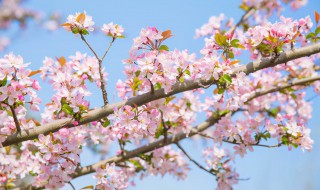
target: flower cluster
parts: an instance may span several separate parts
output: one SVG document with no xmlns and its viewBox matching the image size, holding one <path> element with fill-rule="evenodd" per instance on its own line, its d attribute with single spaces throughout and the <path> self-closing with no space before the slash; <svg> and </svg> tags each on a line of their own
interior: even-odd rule
<svg viewBox="0 0 320 190">
<path fill-rule="evenodd" d="M 217 190 L 231 190 L 233 185 L 238 183 L 238 178 L 239 174 L 237 173 L 231 168 L 230 163 L 233 159 L 228 150 L 224 149 L 220 149 L 216 147 L 212 147 L 214 148 L 208 148 L 203 151 L 203 154 L 206 159 L 206 162 L 210 172 L 214 172 L 217 177 L 218 187 L 217 185 Z"/>
<path fill-rule="evenodd" d="M 119 38 L 123 37 L 124 27 L 123 29 L 121 25 L 114 24 L 113 22 L 112 22 L 108 24 L 104 24 L 101 30 L 107 35 L 113 38 Z"/>
<path fill-rule="evenodd" d="M 117 169 L 114 163 L 110 164 L 105 165 L 107 166 L 99 167 L 96 171 L 96 175 L 93 177 L 97 179 L 97 184 L 96 189 L 109 190 L 115 190 L 113 189 L 123 190 L 127 188 L 128 186 L 128 177 L 124 169 Z"/>
<path fill-rule="evenodd" d="M 17 0 L 4 0 L 0 2 L 0 29 L 5 29 L 9 27 L 13 21 L 18 21 L 21 27 L 25 27 L 26 23 L 26 20 L 29 18 L 38 18 L 39 16 L 39 14 L 34 11 L 21 6 L 21 1 Z"/>
<path fill-rule="evenodd" d="M 1 119 L 0 136 L 0 143 L 5 140 L 6 136 L 20 131 L 20 126 L 24 129 L 30 129 L 36 126 L 33 120 L 26 118 L 27 110 L 25 106 L 28 105 L 30 106 L 30 110 L 39 111 L 39 105 L 41 102 L 40 98 L 38 98 L 36 93 L 40 88 L 39 82 L 31 78 L 30 77 L 39 71 L 32 71 L 26 68 L 30 63 L 24 63 L 22 56 L 16 56 L 12 53 L 9 54 L 0 59 L 1 68 L 0 69 L 0 115 Z M 19 123 L 16 122 L 15 119 L 19 119 Z"/>
<path fill-rule="evenodd" d="M 220 14 L 218 17 L 214 16 L 210 17 L 208 23 L 205 24 L 198 29 L 196 29 L 195 33 L 195 38 L 203 37 L 208 36 L 210 36 L 216 33 L 217 32 L 221 32 L 223 29 L 223 21 L 226 20 L 225 16 L 224 14 Z M 233 25 L 233 19 L 229 19 L 226 23 L 225 22 L 226 28 L 231 28 Z"/>
<path fill-rule="evenodd" d="M 77 13 L 74 15 L 69 15 L 67 19 L 67 22 L 61 25 L 68 31 L 72 31 L 74 34 L 78 34 L 79 33 L 84 35 L 89 34 L 89 31 L 93 31 L 94 29 L 93 24 L 94 26 L 94 22 L 92 21 L 92 17 L 86 14 L 86 12 L 82 13 Z"/>
<path fill-rule="evenodd" d="M 78 129 L 61 129 L 56 133 L 45 136 L 43 135 L 39 135 L 39 142 L 33 143 L 41 157 L 40 161 L 40 167 L 39 171 L 32 171 L 32 173 L 35 177 L 35 186 L 44 186 L 51 189 L 60 188 L 64 186 L 66 182 L 70 181 L 72 179 L 69 175 L 73 174 L 76 168 L 80 162 L 80 156 L 79 156 L 82 151 L 80 147 L 84 144 L 85 136 L 85 130 L 80 128 Z"/>
<path fill-rule="evenodd" d="M 100 79 L 98 62 L 96 58 L 77 52 L 75 56 L 70 56 L 70 61 L 68 61 L 63 57 L 58 58 L 56 61 L 50 58 L 47 58 L 43 61 L 44 65 L 41 69 L 41 77 L 44 79 L 49 78 L 49 83 L 51 83 L 56 93 L 52 98 L 51 103 L 47 104 L 46 108 L 42 116 L 44 123 L 53 120 L 51 119 L 66 117 L 71 116 L 76 119 L 80 119 L 82 113 L 84 113 L 88 110 L 89 106 L 89 102 L 83 98 L 92 94 L 87 90 L 87 88 L 85 81 L 90 81 L 95 82 L 98 87 L 100 87 Z M 104 73 L 104 77 L 106 78 L 108 74 Z"/>
<path fill-rule="evenodd" d="M 283 51 L 284 46 L 291 47 L 300 37 L 301 41 L 305 41 L 304 33 L 308 32 L 312 26 L 312 22 L 309 16 L 298 20 L 294 20 L 291 18 L 280 17 L 281 22 L 273 23 L 275 24 L 268 23 L 262 26 L 256 26 L 248 29 L 247 35 L 251 37 L 247 41 L 249 48 L 253 50 L 252 59 L 258 58 L 257 57 L 260 52 L 263 57 L 269 56 L 276 55 Z"/>
</svg>

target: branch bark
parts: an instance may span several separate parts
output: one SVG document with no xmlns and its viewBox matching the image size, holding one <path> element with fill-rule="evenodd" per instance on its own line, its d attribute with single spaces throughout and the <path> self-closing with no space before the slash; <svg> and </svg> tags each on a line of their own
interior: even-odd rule
<svg viewBox="0 0 320 190">
<path fill-rule="evenodd" d="M 186 81 L 183 83 L 177 83 L 173 86 L 171 91 L 166 94 L 163 89 L 156 90 L 153 94 L 149 92 L 129 99 L 125 101 L 117 102 L 119 103 L 109 104 L 101 108 L 97 108 L 88 112 L 87 114 L 84 114 L 83 119 L 79 122 L 79 126 L 85 124 L 98 120 L 107 116 L 113 113 L 114 108 L 119 107 L 126 105 L 134 106 L 135 105 L 140 106 L 149 102 L 163 98 L 171 96 L 178 93 L 195 89 L 214 84 L 212 80 L 201 79 L 197 79 L 193 81 Z M 303 47 L 295 50 L 291 50 L 281 53 L 278 57 L 274 58 L 263 58 L 254 62 L 251 62 L 245 65 L 234 68 L 231 73 L 235 75 L 240 72 L 243 72 L 247 74 L 255 72 L 255 71 L 270 67 L 293 60 L 299 58 L 312 55 L 320 52 L 320 43 L 319 43 Z M 15 134 L 8 137 L 2 144 L 3 146 L 7 146 L 28 140 L 36 139 L 40 133 L 46 135 L 51 132 L 55 132 L 64 127 L 76 127 L 73 124 L 74 119 L 70 118 L 66 118 L 64 119 L 59 119 L 35 128 L 28 131 L 22 131 L 21 134 Z"/>
<path fill-rule="evenodd" d="M 127 151 L 125 156 L 121 155 L 114 156 L 106 160 L 101 161 L 89 166 L 82 167 L 77 169 L 75 173 L 71 176 L 74 178 L 82 176 L 96 171 L 96 169 L 108 163 L 116 163 L 116 164 L 135 157 L 139 154 L 149 152 L 168 145 L 173 144 L 177 144 L 181 140 L 199 134 L 218 122 L 222 117 L 218 118 L 209 118 L 204 122 L 195 127 L 193 127 L 189 133 L 179 133 L 170 137 L 156 141 L 130 151 Z M 289 87 L 297 85 L 301 85 L 319 80 L 320 80 L 320 75 L 315 77 L 307 78 L 294 81 L 286 85 L 281 86 L 266 90 L 256 92 L 251 95 L 246 102 L 247 103 L 253 99 L 270 93 L 282 90 Z M 241 109 L 240 108 L 230 113 L 233 114 Z M 278 144 L 273 147 L 281 146 Z M 263 146 L 265 145 L 260 145 Z"/>
</svg>

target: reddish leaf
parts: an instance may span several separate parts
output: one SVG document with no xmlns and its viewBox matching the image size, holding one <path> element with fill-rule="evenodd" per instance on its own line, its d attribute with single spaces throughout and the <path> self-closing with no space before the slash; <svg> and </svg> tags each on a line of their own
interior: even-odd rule
<svg viewBox="0 0 320 190">
<path fill-rule="evenodd" d="M 320 19 L 320 14 L 316 11 L 314 11 L 316 23 L 318 24 L 318 23 Z"/>
<path fill-rule="evenodd" d="M 167 30 L 163 32 L 161 33 L 163 34 L 161 34 L 163 38 L 160 40 L 163 41 L 173 36 L 171 32 L 171 30 Z"/>
<path fill-rule="evenodd" d="M 65 24 L 61 24 L 61 26 L 67 27 L 71 27 L 73 25 L 69 23 L 63 23 Z"/>
<path fill-rule="evenodd" d="M 31 73 L 27 76 L 30 77 L 37 74 L 41 72 L 41 70 L 34 70 L 36 71 L 31 71 Z"/>
<path fill-rule="evenodd" d="M 56 58 L 58 62 L 59 62 L 61 66 L 64 66 L 66 62 L 66 60 L 62 55 L 59 59 L 58 57 Z"/>
<path fill-rule="evenodd" d="M 214 91 L 214 94 L 218 94 L 219 90 L 217 87 Z"/>
<path fill-rule="evenodd" d="M 81 24 L 83 24 L 85 20 L 86 16 L 84 13 L 82 13 L 78 15 L 76 19 L 77 22 Z"/>
<path fill-rule="evenodd" d="M 240 60 L 235 60 L 229 63 L 230 66 L 236 64 L 240 62 Z"/>
</svg>

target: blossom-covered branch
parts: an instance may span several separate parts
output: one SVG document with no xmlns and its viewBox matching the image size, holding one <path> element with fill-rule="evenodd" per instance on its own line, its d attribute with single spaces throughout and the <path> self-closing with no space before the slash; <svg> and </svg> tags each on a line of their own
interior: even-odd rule
<svg viewBox="0 0 320 190">
<path fill-rule="evenodd" d="M 172 90 L 166 93 L 165 93 L 164 89 L 155 90 L 154 94 L 147 93 L 133 97 L 125 101 L 107 105 L 106 107 L 93 109 L 86 114 L 84 114 L 82 120 L 77 124 L 80 125 L 92 122 L 98 120 L 107 116 L 113 112 L 115 108 L 119 108 L 126 105 L 135 106 L 135 105 L 140 106 L 149 102 L 159 99 L 171 96 L 178 93 L 195 89 L 214 84 L 214 79 L 197 79 L 193 81 L 185 81 L 182 83 L 179 82 L 172 86 Z M 275 58 L 263 58 L 260 60 L 256 61 L 237 67 L 232 70 L 232 74 L 234 75 L 237 73 L 243 72 L 247 74 L 252 73 L 259 70 L 270 67 L 296 59 L 303 57 L 312 55 L 320 52 L 320 43 L 315 44 L 284 52 Z M 55 132 L 64 127 L 75 127 L 73 118 L 67 118 L 63 119 L 58 119 L 53 122 L 48 123 L 35 128 L 28 131 L 22 131 L 21 134 L 17 134 L 9 136 L 2 144 L 3 146 L 7 146 L 28 140 L 36 139 L 41 134 L 46 135 L 51 132 Z"/>
<path fill-rule="evenodd" d="M 74 178 L 82 176 L 91 173 L 95 172 L 97 168 L 109 163 L 120 163 L 144 153 L 150 152 L 154 150 L 168 145 L 177 143 L 185 138 L 189 138 L 195 135 L 200 134 L 211 126 L 217 123 L 224 115 L 217 118 L 212 117 L 207 119 L 206 121 L 192 128 L 189 133 L 181 133 L 153 142 L 130 151 L 127 151 L 125 155 L 118 155 L 110 158 L 96 163 L 92 165 L 78 168 L 72 177 Z M 280 91 L 289 87 L 307 84 L 315 81 L 320 80 L 320 76 L 315 76 L 317 77 L 313 77 L 297 80 L 292 82 L 285 85 L 276 87 L 262 91 L 253 92 L 253 94 L 248 98 L 247 103 L 258 97 L 265 95 L 269 93 Z M 229 114 L 233 114 L 239 110 L 240 108 L 231 113 Z M 275 145 L 278 147 L 279 145 Z M 235 143 L 238 144 L 240 143 Z"/>
</svg>

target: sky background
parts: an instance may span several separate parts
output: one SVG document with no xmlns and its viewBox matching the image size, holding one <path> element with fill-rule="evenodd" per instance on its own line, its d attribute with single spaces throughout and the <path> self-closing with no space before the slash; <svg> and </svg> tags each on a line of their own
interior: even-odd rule
<svg viewBox="0 0 320 190">
<path fill-rule="evenodd" d="M 164 0 L 160 1 L 142 0 L 131 1 L 127 0 L 118 1 L 100 0 L 70 0 L 66 1 L 60 0 L 51 1 L 47 0 L 28 0 L 25 6 L 39 11 L 44 14 L 59 11 L 62 15 L 62 20 L 65 21 L 68 14 L 85 11 L 91 16 L 98 27 L 105 23 L 113 22 L 122 25 L 125 29 L 125 39 L 120 39 L 115 42 L 104 63 L 109 74 L 109 80 L 107 86 L 111 103 L 119 101 L 116 95 L 115 84 L 118 79 L 124 79 L 122 72 L 123 65 L 121 61 L 128 58 L 128 52 L 132 44 L 132 39 L 139 35 L 140 29 L 149 26 L 154 26 L 163 31 L 169 28 L 175 36 L 166 41 L 171 51 L 176 48 L 181 50 L 186 49 L 199 55 L 199 51 L 205 43 L 202 39 L 194 39 L 195 29 L 200 27 L 208 21 L 209 17 L 223 12 L 227 18 L 233 17 L 237 21 L 243 13 L 238 7 L 241 1 L 235 0 L 220 1 L 216 0 Z M 257 189 L 266 190 L 270 189 L 277 190 L 289 189 L 293 190 L 308 189 L 320 189 L 320 133 L 319 126 L 320 98 L 316 98 L 312 102 L 314 106 L 313 117 L 308 125 L 312 130 L 312 136 L 315 142 L 313 152 L 303 152 L 299 149 L 288 151 L 287 146 L 274 149 L 260 148 L 254 148 L 254 152 L 248 154 L 242 159 L 237 157 L 235 165 L 241 178 L 251 178 L 248 180 L 239 182 L 234 189 L 245 190 L 253 190 Z M 31 62 L 31 70 L 39 69 L 45 56 L 56 57 L 74 55 L 76 51 L 91 53 L 80 38 L 61 29 L 51 32 L 40 29 L 38 23 L 29 23 L 29 27 L 23 31 L 19 31 L 18 27 L 14 26 L 9 33 L 0 33 L 14 37 L 13 42 L 5 52 L 0 52 L 0 57 L 11 51 L 24 57 L 25 62 Z M 191 170 L 187 179 L 183 181 L 178 181 L 171 176 L 159 177 L 148 177 L 142 181 L 135 179 L 136 187 L 130 187 L 129 190 L 173 190 L 182 189 L 191 190 L 195 189 L 210 190 L 215 189 L 216 185 L 215 178 L 199 169 L 190 162 Z M 288 6 L 283 13 L 284 16 L 298 18 L 310 15 L 313 19 L 313 13 L 315 9 L 320 13 L 320 4 L 318 0 L 309 0 L 309 5 L 293 13 Z M 100 56 L 105 50 L 110 40 L 101 34 L 94 34 L 86 38 Z M 201 160 L 202 141 L 192 142 L 185 139 L 182 144 L 187 151 L 197 160 Z M 91 174 L 71 181 L 77 189 L 96 183 Z M 48 84 L 42 82 L 42 89 L 39 93 L 39 97 L 43 98 L 43 105 L 48 102 L 54 93 Z M 85 149 L 81 157 L 83 166 L 97 162 L 100 157 Z M 92 94 L 90 98 L 92 107 L 99 107 L 103 104 L 100 91 L 92 85 Z M 245 57 L 241 59 L 245 63 L 250 60 Z M 199 117 L 198 123 L 203 121 L 203 117 Z M 67 186 L 63 189 L 72 189 Z M 273 22 L 276 17 L 271 18 Z"/>
</svg>

